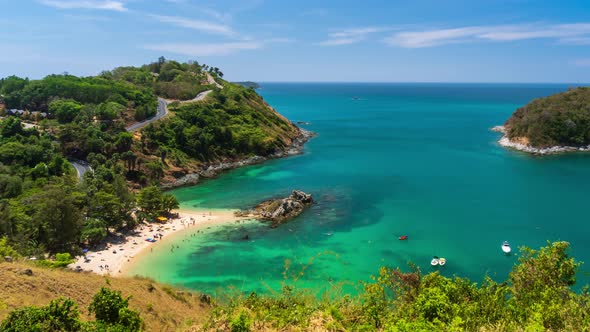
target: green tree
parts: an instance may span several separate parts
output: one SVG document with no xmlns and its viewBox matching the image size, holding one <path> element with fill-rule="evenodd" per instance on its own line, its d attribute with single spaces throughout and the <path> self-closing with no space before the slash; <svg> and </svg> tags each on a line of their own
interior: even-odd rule
<svg viewBox="0 0 590 332">
<path fill-rule="evenodd" d="M 144 188 L 138 193 L 137 198 L 138 206 L 142 211 L 149 219 L 153 219 L 158 216 L 165 211 L 163 204 L 163 198 L 164 196 L 162 192 L 158 187 L 154 186 L 151 186 Z"/>
<path fill-rule="evenodd" d="M 6 138 L 14 136 L 18 134 L 24 134 L 24 130 L 22 125 L 21 120 L 15 117 L 8 117 L 0 122 L 0 136 Z"/>
<path fill-rule="evenodd" d="M 128 304 L 129 298 L 123 298 L 120 291 L 111 290 L 103 287 L 98 293 L 94 295 L 93 300 L 88 308 L 89 312 L 94 314 L 97 321 L 103 323 L 110 325 L 117 325 L 125 328 L 125 331 L 140 331 L 143 323 L 138 312 L 129 309 Z"/>
<path fill-rule="evenodd" d="M 0 199 L 7 198 L 13 198 L 19 196 L 22 192 L 22 179 L 17 176 L 12 176 L 5 174 L 0 174 Z"/>
<path fill-rule="evenodd" d="M 1 259 L 6 256 L 9 256 L 14 258 L 19 256 L 15 249 L 8 243 L 8 239 L 5 237 L 0 237 L 0 259 Z"/>
<path fill-rule="evenodd" d="M 13 311 L 7 317 L 0 326 L 0 330 L 6 332 L 30 332 L 61 331 L 66 332 L 79 331 L 82 326 L 80 321 L 78 308 L 76 303 L 69 299 L 60 299 L 51 301 L 49 305 L 40 308 L 36 307 L 27 307 Z"/>
<path fill-rule="evenodd" d="M 99 219 L 90 218 L 84 222 L 84 225 L 81 231 L 80 239 L 82 242 L 86 242 L 91 245 L 100 243 L 107 235 L 107 227 L 105 222 Z"/>
<path fill-rule="evenodd" d="M 119 198 L 115 195 L 101 190 L 101 191 L 96 192 L 91 200 L 89 213 L 90 217 L 98 219 L 103 221 L 108 232 L 108 228 L 120 228 L 123 224 L 126 218 L 125 212 L 122 204 Z"/>
<path fill-rule="evenodd" d="M 24 201 L 29 207 L 33 223 L 26 226 L 35 236 L 35 240 L 45 244 L 50 252 L 67 252 L 71 250 L 73 245 L 78 242 L 82 223 L 82 213 L 78 206 L 74 195 L 67 191 L 65 187 L 57 186 L 46 186 L 43 191 L 28 198 Z"/>
<path fill-rule="evenodd" d="M 166 213 L 170 213 L 172 209 L 178 209 L 179 205 L 179 203 L 175 196 L 171 194 L 164 193 L 162 197 L 162 208 Z"/>
<path fill-rule="evenodd" d="M 133 135 L 130 133 L 126 132 L 118 133 L 115 143 L 116 148 L 118 152 L 125 152 L 130 150 L 132 146 L 133 140 Z"/>
<path fill-rule="evenodd" d="M 72 122 L 78 114 L 82 108 L 82 104 L 79 103 L 74 100 L 70 99 L 65 100 L 59 99 L 54 101 L 49 104 L 49 112 L 55 115 L 60 123 L 65 123 Z"/>
</svg>

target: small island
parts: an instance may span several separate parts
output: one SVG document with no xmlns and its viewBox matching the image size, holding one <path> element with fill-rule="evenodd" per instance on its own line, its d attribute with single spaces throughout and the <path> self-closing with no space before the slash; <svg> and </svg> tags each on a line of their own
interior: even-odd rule
<svg viewBox="0 0 590 332">
<path fill-rule="evenodd" d="M 543 98 L 536 99 L 523 107 L 517 109 L 504 125 L 495 127 L 491 130 L 505 134 L 499 141 L 499 145 L 534 154 L 552 154 L 579 151 L 590 151 L 590 87 L 580 87 Z"/>
<path fill-rule="evenodd" d="M 312 195 L 299 190 L 293 190 L 289 196 L 285 198 L 272 199 L 264 201 L 249 211 L 240 211 L 236 212 L 236 217 L 253 217 L 262 221 L 271 222 L 270 227 L 275 228 L 301 214 L 307 207 L 311 206 L 314 202 Z"/>
</svg>

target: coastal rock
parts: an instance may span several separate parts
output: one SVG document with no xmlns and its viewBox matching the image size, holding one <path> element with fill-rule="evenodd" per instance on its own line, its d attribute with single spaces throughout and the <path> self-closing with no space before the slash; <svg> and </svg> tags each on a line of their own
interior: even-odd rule
<svg viewBox="0 0 590 332">
<path fill-rule="evenodd" d="M 494 132 L 498 132 L 504 134 L 506 134 L 506 128 L 504 126 L 498 125 L 500 126 L 495 126 L 490 129 L 490 130 Z"/>
<path fill-rule="evenodd" d="M 275 228 L 289 220 L 301 214 L 305 208 L 314 203 L 312 195 L 299 190 L 294 190 L 289 197 L 269 200 L 263 202 L 256 206 L 250 214 L 252 216 L 263 221 L 267 221 L 271 222 L 271 228 Z"/>
<path fill-rule="evenodd" d="M 581 152 L 586 152 L 590 151 L 590 145 L 586 146 L 579 147 L 565 146 L 555 146 L 543 148 L 537 148 L 533 147 L 525 143 L 527 142 L 526 138 L 518 140 L 512 140 L 507 136 L 506 131 L 504 126 L 494 126 L 491 130 L 495 132 L 499 132 L 504 134 L 499 140 L 498 142 L 501 146 L 532 154 L 543 155 L 547 155 L 578 151 Z"/>
<path fill-rule="evenodd" d="M 216 163 L 206 164 L 194 173 L 187 174 L 180 177 L 171 182 L 164 182 L 159 186 L 163 189 L 170 189 L 185 186 L 194 185 L 199 182 L 201 177 L 208 178 L 213 178 L 225 171 L 245 166 L 262 163 L 270 159 L 286 157 L 301 154 L 305 143 L 315 136 L 315 133 L 301 128 L 299 128 L 299 135 L 293 139 L 291 145 L 283 149 L 277 151 L 265 157 L 256 155 L 248 157 L 235 161 L 228 160 Z"/>
<path fill-rule="evenodd" d="M 200 176 L 201 175 L 193 173 L 191 174 L 187 174 L 176 179 L 174 182 L 170 183 L 164 183 L 161 185 L 162 189 L 170 189 L 172 188 L 197 184 L 199 182 Z"/>
</svg>

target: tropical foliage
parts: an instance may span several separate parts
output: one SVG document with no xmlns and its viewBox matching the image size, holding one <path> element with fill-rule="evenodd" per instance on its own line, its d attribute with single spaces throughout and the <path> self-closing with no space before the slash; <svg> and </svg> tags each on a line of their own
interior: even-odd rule
<svg viewBox="0 0 590 332">
<path fill-rule="evenodd" d="M 285 281 L 281 291 L 270 295 L 232 293 L 213 311 L 205 328 L 226 329 L 234 331 L 285 330 L 333 331 L 564 331 L 587 331 L 590 327 L 590 295 L 585 287 L 579 294 L 572 290 L 580 264 L 567 254 L 569 244 L 565 242 L 556 242 L 538 250 L 523 248 L 521 256 L 506 281 L 498 282 L 486 277 L 481 284 L 459 277 L 448 278 L 437 272 L 422 275 L 419 269 L 413 268 L 408 272 L 383 267 L 371 281 L 362 284 L 362 288 L 356 296 L 343 294 L 338 286 L 332 291 L 319 296 L 297 288 L 293 282 Z"/>
<path fill-rule="evenodd" d="M 97 244 L 113 230 L 134 227 L 138 221 L 149 220 L 178 207 L 178 201 L 156 188 L 164 179 L 200 170 L 202 163 L 257 154 L 267 155 L 285 147 L 298 132 L 295 127 L 266 104 L 253 90 L 225 82 L 219 69 L 195 62 L 181 63 L 160 58 L 157 62 L 139 67 L 123 67 L 104 72 L 95 77 L 76 77 L 68 74 L 48 76 L 41 80 L 30 80 L 12 76 L 0 80 L 0 100 L 7 109 L 24 109 L 25 113 L 18 116 L 10 115 L 0 121 L 0 235 L 21 254 L 39 256 L 46 253 L 77 253 L 81 246 Z M 156 114 L 156 95 L 168 98 L 191 99 L 203 90 L 214 90 L 204 101 L 171 106 L 172 115 L 153 124 L 134 134 L 126 130 L 126 125 Z M 68 159 L 86 162 L 91 170 L 79 181 Z M 39 118 L 43 111 L 47 118 Z"/>
<path fill-rule="evenodd" d="M 28 331 L 32 332 L 55 331 L 71 332 L 76 331 L 127 331 L 131 332 L 140 331 L 143 324 L 138 312 L 128 308 L 128 299 L 122 298 L 121 293 L 103 287 L 95 296 L 88 310 L 95 315 L 95 321 L 81 322 L 77 304 L 72 300 L 65 298 L 54 300 L 44 307 L 26 307 L 13 311 L 0 325 L 0 330 L 7 332 L 15 332 Z"/>
<path fill-rule="evenodd" d="M 526 138 L 533 147 L 547 147 L 560 145 L 573 146 L 584 146 L 590 144 L 590 87 L 581 87 L 544 98 L 537 99 L 516 111 L 507 121 L 505 125 L 508 131 L 508 135 L 511 139 L 518 138 Z"/>
</svg>

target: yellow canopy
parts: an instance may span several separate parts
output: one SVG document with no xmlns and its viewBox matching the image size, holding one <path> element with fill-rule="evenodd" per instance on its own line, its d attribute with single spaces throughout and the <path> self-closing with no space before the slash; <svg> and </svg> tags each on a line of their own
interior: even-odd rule
<svg viewBox="0 0 590 332">
<path fill-rule="evenodd" d="M 167 218 L 162 216 L 158 217 L 157 218 L 158 221 L 166 222 L 167 220 Z"/>
</svg>

